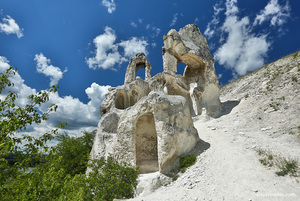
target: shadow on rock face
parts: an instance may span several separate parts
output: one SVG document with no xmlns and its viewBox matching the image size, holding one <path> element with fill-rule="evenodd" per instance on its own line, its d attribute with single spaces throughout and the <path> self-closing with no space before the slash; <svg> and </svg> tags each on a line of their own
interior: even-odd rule
<svg viewBox="0 0 300 201">
<path fill-rule="evenodd" d="M 224 115 L 226 115 L 230 113 L 231 113 L 232 109 L 237 106 L 240 102 L 240 100 L 234 100 L 232 101 L 228 101 L 221 103 L 222 107 L 222 109 L 219 115 L 215 116 L 215 118 L 219 118 Z"/>
<path fill-rule="evenodd" d="M 198 156 L 202 153 L 210 148 L 210 144 L 209 143 L 204 141 L 201 139 L 197 142 L 197 143 L 193 151 L 191 152 L 194 154 L 197 156 Z"/>
</svg>

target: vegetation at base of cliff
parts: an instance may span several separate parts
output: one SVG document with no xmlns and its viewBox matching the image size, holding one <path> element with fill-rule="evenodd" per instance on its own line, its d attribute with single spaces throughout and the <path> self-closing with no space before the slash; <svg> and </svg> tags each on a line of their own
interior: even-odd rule
<svg viewBox="0 0 300 201">
<path fill-rule="evenodd" d="M 180 172 L 181 173 L 177 174 L 172 177 L 172 181 L 176 181 L 179 177 L 179 174 L 185 172 L 187 168 L 195 164 L 196 160 L 196 156 L 192 154 L 193 155 L 183 156 L 179 157 L 179 168 Z"/>
<path fill-rule="evenodd" d="M 4 200 L 112 200 L 115 198 L 128 198 L 133 197 L 135 188 L 137 184 L 137 180 L 138 172 L 124 163 L 120 164 L 114 159 L 110 157 L 106 160 L 102 158 L 92 161 L 88 164 L 90 150 L 91 150 L 93 138 L 95 133 L 84 132 L 84 136 L 76 138 L 65 135 L 58 135 L 62 140 L 57 146 L 53 148 L 53 153 L 45 157 L 47 162 L 38 164 L 35 169 L 28 173 L 21 171 L 13 178 L 6 182 L 1 188 L 0 197 Z M 91 170 L 87 176 L 85 173 L 88 165 Z"/>
<path fill-rule="evenodd" d="M 0 92 L 1 96 L 0 103 L 0 197 L 2 201 L 19 200 L 112 200 L 115 198 L 129 198 L 133 196 L 137 183 L 137 171 L 125 163 L 120 164 L 114 159 L 110 157 L 106 160 L 102 158 L 92 161 L 88 164 L 91 149 L 95 132 L 84 132 L 83 136 L 75 138 L 64 134 L 58 134 L 58 128 L 39 137 L 30 136 L 19 134 L 33 123 L 38 124 L 47 119 L 50 113 L 56 111 L 57 106 L 51 105 L 45 113 L 40 112 L 37 108 L 49 100 L 49 94 L 57 91 L 58 87 L 54 86 L 49 89 L 28 97 L 28 104 L 24 107 L 16 106 L 15 102 L 17 98 L 17 94 L 11 91 L 7 92 L 4 90 L 14 84 L 9 79 L 16 74 L 16 69 L 11 67 L 4 72 L 0 74 Z M 61 142 L 55 147 L 48 147 L 47 142 L 55 138 Z M 36 166 L 33 170 L 28 172 L 29 167 Z M 89 166 L 90 172 L 86 175 L 87 166 Z M 67 124 L 64 122 L 61 126 L 61 128 Z"/>
<path fill-rule="evenodd" d="M 194 155 L 187 155 L 189 156 L 181 157 L 180 158 L 180 172 L 183 172 L 181 173 L 185 172 L 186 168 L 187 168 L 193 165 L 196 161 L 196 156 Z"/>
<path fill-rule="evenodd" d="M 185 157 L 180 157 L 180 168 L 185 168 L 189 167 L 194 164 L 196 160 L 196 156 L 194 155 L 189 155 Z"/>
</svg>

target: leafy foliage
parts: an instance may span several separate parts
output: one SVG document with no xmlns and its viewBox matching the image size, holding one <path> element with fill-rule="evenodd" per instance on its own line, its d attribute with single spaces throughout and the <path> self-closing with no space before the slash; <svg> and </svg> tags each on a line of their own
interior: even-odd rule
<svg viewBox="0 0 300 201">
<path fill-rule="evenodd" d="M 63 192 L 60 196 L 60 200 L 91 200 L 110 201 L 116 198 L 130 198 L 134 196 L 134 191 L 136 187 L 137 183 L 137 178 L 138 174 L 136 170 L 135 170 L 125 163 L 119 164 L 113 157 L 108 157 L 106 161 L 103 157 L 92 161 L 89 165 L 91 169 L 87 177 L 77 174 L 74 178 L 68 177 L 62 191 Z"/>
<path fill-rule="evenodd" d="M 91 161 L 89 175 L 85 174 L 87 167 L 95 133 L 84 132 L 83 136 L 75 138 L 64 134 L 58 134 L 57 129 L 45 134 L 41 137 L 37 138 L 30 136 L 21 135 L 19 132 L 25 130 L 27 126 L 34 123 L 38 124 L 48 119 L 49 113 L 56 110 L 56 106 L 52 105 L 48 108 L 47 112 L 43 113 L 37 109 L 41 105 L 49 100 L 49 94 L 56 92 L 58 87 L 54 86 L 47 91 L 43 91 L 35 95 L 30 95 L 28 103 L 25 107 L 20 107 L 15 104 L 17 93 L 10 91 L 5 97 L 2 93 L 6 87 L 14 86 L 9 77 L 15 75 L 16 69 L 11 68 L 0 74 L 0 92 L 1 96 L 0 103 L 0 199 L 6 201 L 17 200 L 112 200 L 115 198 L 129 198 L 133 196 L 135 188 L 137 184 L 137 171 L 125 163 L 120 164 L 114 159 L 110 157 L 106 160 L 103 158 Z M 47 142 L 55 137 L 61 142 L 57 146 L 51 148 L 47 147 Z M 33 170 L 28 172 L 28 167 L 36 166 Z"/>
<path fill-rule="evenodd" d="M 16 74 L 17 69 L 10 67 L 2 73 L 0 73 L 0 92 L 1 96 L 0 103 L 0 191 L 3 192 L 2 189 L 6 181 L 12 180 L 18 177 L 20 170 L 26 170 L 37 160 L 42 156 L 41 150 L 48 151 L 49 147 L 47 146 L 46 142 L 53 139 L 53 135 L 57 133 L 57 129 L 51 131 L 42 135 L 41 137 L 37 138 L 27 135 L 21 135 L 19 131 L 24 131 L 28 125 L 35 123 L 38 124 L 47 119 L 51 111 L 56 111 L 57 107 L 56 105 L 51 105 L 45 113 L 41 112 L 37 108 L 49 100 L 49 94 L 57 92 L 58 87 L 56 86 L 51 87 L 48 91 L 42 91 L 36 94 L 30 95 L 28 98 L 28 104 L 23 107 L 17 106 L 15 103 L 17 96 L 16 92 L 10 91 L 7 93 L 3 93 L 5 88 L 15 85 L 10 81 L 10 77 Z M 8 161 L 7 156 L 12 153 L 18 162 L 11 164 Z"/>
<path fill-rule="evenodd" d="M 93 194 L 97 195 L 93 197 L 93 199 L 100 200 L 112 200 L 115 198 L 128 198 L 133 197 L 135 188 L 137 184 L 137 178 L 138 174 L 137 171 L 129 167 L 129 165 L 125 163 L 119 164 L 113 157 L 107 157 L 109 158 L 105 161 L 103 157 L 99 160 L 93 160 L 91 166 L 92 170 L 89 174 L 89 178 L 88 182 L 92 191 L 92 196 Z"/>
<path fill-rule="evenodd" d="M 57 163 L 57 165 L 66 170 L 66 172 L 72 176 L 76 175 L 81 173 L 81 174 L 85 173 L 89 159 L 90 151 L 92 149 L 93 141 L 96 131 L 96 130 L 90 133 L 88 132 L 83 132 L 84 135 L 80 137 L 76 138 L 65 134 L 59 134 L 55 137 L 62 142 L 58 144 L 53 150 L 55 154 L 52 158 L 53 162 Z"/>
<path fill-rule="evenodd" d="M 182 157 L 180 159 L 180 168 L 182 168 L 180 169 L 189 167 L 194 164 L 196 160 L 196 156 L 194 155 L 188 155 L 190 156 Z"/>
<path fill-rule="evenodd" d="M 21 171 L 14 179 L 7 181 L 2 189 L 0 196 L 3 200 L 112 200 L 115 198 L 128 198 L 133 197 L 137 182 L 138 172 L 125 163 L 119 164 L 114 158 L 110 157 L 106 160 L 102 158 L 92 161 L 88 164 L 88 154 L 91 149 L 91 143 L 94 137 L 95 132 L 89 133 L 85 131 L 83 136 L 77 138 L 64 135 L 58 135 L 61 141 L 53 150 L 52 154 L 46 157 L 46 162 L 38 165 L 32 171 L 28 173 Z M 85 174 L 88 165 L 89 166 L 90 170 L 88 176 Z M 74 161 L 74 156 L 80 152 L 84 153 L 78 155 Z M 77 166 L 78 164 L 78 168 L 73 168 Z"/>
</svg>

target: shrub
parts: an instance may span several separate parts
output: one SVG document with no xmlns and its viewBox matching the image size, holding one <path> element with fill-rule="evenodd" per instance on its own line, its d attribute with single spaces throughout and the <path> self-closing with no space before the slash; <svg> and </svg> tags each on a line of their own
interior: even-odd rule
<svg viewBox="0 0 300 201">
<path fill-rule="evenodd" d="M 194 164 L 196 160 L 196 156 L 194 155 L 189 155 L 185 157 L 180 157 L 180 169 L 186 168 L 189 167 Z"/>
<path fill-rule="evenodd" d="M 292 76 L 292 81 L 297 82 L 298 81 L 296 76 Z"/>
<path fill-rule="evenodd" d="M 179 177 L 178 173 L 177 175 L 175 175 L 172 179 L 172 181 L 176 181 Z"/>
<path fill-rule="evenodd" d="M 291 175 L 292 176 L 297 176 L 297 173 L 298 165 L 296 160 L 288 159 L 282 159 L 282 160 L 279 164 L 280 171 L 278 171 L 275 173 L 279 176 Z"/>
<path fill-rule="evenodd" d="M 126 163 L 118 163 L 113 157 L 108 157 L 106 161 L 103 157 L 92 161 L 90 165 L 92 170 L 88 175 L 87 182 L 91 191 L 89 192 L 88 196 L 85 196 L 86 200 L 108 200 L 106 201 L 112 200 L 116 198 L 118 199 L 123 198 L 130 198 L 134 196 L 134 191 L 137 185 L 137 180 L 138 174 L 137 170 L 132 168 Z"/>
</svg>

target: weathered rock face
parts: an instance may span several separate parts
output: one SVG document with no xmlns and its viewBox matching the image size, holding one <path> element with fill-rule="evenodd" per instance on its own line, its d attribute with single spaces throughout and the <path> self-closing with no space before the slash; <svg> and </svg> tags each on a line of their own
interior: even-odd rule
<svg viewBox="0 0 300 201">
<path fill-rule="evenodd" d="M 137 53 L 136 56 L 130 59 L 128 67 L 126 72 L 124 84 L 126 84 L 130 83 L 135 80 L 136 76 L 136 73 L 138 69 L 143 68 L 145 69 L 145 80 L 148 81 L 151 77 L 150 70 L 151 72 L 151 65 L 149 61 L 147 59 L 144 53 Z"/>
<path fill-rule="evenodd" d="M 170 30 L 166 36 L 164 36 L 163 59 L 164 72 L 174 75 L 177 71 L 177 64 L 181 62 L 187 65 L 185 69 L 183 77 L 187 85 L 185 89 L 189 92 L 194 112 L 195 115 L 201 114 L 202 108 L 203 107 L 207 108 L 207 113 L 212 116 L 217 115 L 220 109 L 219 92 L 219 84 L 217 76 L 215 72 L 214 61 L 210 53 L 208 45 L 206 40 L 196 25 L 188 24 L 178 32 L 174 29 Z"/>
<path fill-rule="evenodd" d="M 121 161 L 129 162 L 134 167 L 139 167 L 139 173 L 146 173 L 158 171 L 167 175 L 176 168 L 175 163 L 179 156 L 186 154 L 193 148 L 199 139 L 197 131 L 194 127 L 193 124 L 188 103 L 184 97 L 176 95 L 167 95 L 161 91 L 153 91 L 141 99 L 133 106 L 123 111 L 115 108 L 114 112 L 110 112 L 104 115 L 99 123 L 97 135 L 96 135 L 91 155 L 94 159 L 97 155 L 106 157 L 111 155 Z"/>
<path fill-rule="evenodd" d="M 178 32 L 171 30 L 164 38 L 163 56 L 164 68 L 163 72 L 151 77 L 151 64 L 143 53 L 138 54 L 130 60 L 126 73 L 124 85 L 115 88 L 111 88 L 105 99 L 100 106 L 100 112 L 102 117 L 99 123 L 97 132 L 91 154 L 92 159 L 98 157 L 111 155 L 121 161 L 125 161 L 129 163 L 134 167 L 139 167 L 140 173 L 158 172 L 168 175 L 178 168 L 178 160 L 179 156 L 186 155 L 193 149 L 199 139 L 197 131 L 194 127 L 191 116 L 201 114 L 202 108 L 205 107 L 208 115 L 216 115 L 220 109 L 219 92 L 218 80 L 214 68 L 214 62 L 210 53 L 206 40 L 195 25 L 187 25 Z M 180 61 L 187 65 L 183 75 L 177 75 L 177 65 Z M 135 79 L 136 71 L 140 68 L 145 68 L 145 81 L 138 77 Z"/>
<path fill-rule="evenodd" d="M 199 138 L 196 129 L 194 128 L 189 109 L 186 99 L 181 96 L 171 96 L 159 91 L 153 91 L 147 96 L 143 98 L 129 110 L 124 111 L 120 118 L 118 129 L 117 135 L 113 153 L 115 157 L 131 163 L 134 166 L 138 166 L 140 173 L 145 173 L 159 171 L 166 174 L 172 170 L 174 162 L 179 156 L 189 152 L 195 145 Z M 128 152 L 123 152 L 125 148 Z"/>
</svg>

